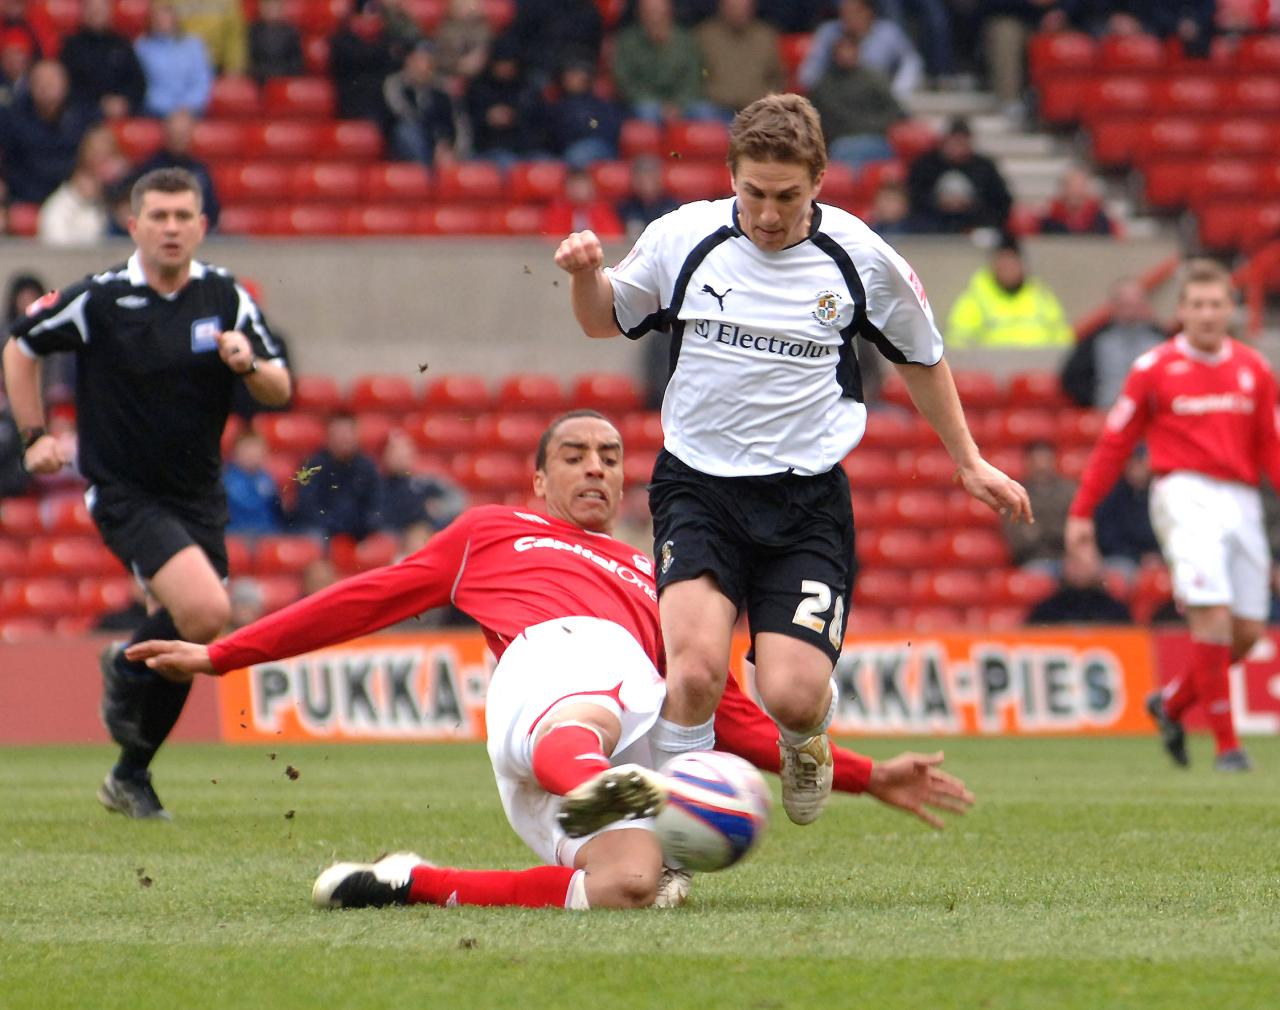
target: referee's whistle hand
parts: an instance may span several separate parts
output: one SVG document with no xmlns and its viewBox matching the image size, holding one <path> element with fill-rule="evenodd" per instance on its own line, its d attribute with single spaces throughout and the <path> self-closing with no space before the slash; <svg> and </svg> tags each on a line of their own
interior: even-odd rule
<svg viewBox="0 0 1280 1010">
<path fill-rule="evenodd" d="M 58 438 L 46 434 L 32 443 L 25 453 L 23 459 L 23 467 L 29 474 L 55 474 L 70 462 L 70 458 L 64 450 Z"/>
<path fill-rule="evenodd" d="M 604 259 L 602 244 L 594 232 L 589 229 L 571 234 L 561 242 L 555 254 L 555 262 L 558 267 L 571 274 L 603 267 Z"/>
<path fill-rule="evenodd" d="M 243 371 L 251 365 L 253 357 L 253 352 L 248 339 L 244 334 L 238 331 L 231 330 L 221 332 L 217 338 L 218 352 L 221 359 L 232 371 L 239 372 Z"/>
</svg>

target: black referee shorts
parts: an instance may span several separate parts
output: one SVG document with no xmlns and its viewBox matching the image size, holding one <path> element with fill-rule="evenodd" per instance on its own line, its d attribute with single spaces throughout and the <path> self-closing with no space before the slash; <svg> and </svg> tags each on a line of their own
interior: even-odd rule
<svg viewBox="0 0 1280 1010">
<path fill-rule="evenodd" d="M 227 518 L 225 501 L 219 496 L 210 501 L 188 501 L 146 494 L 135 489 L 120 485 L 95 485 L 91 493 L 91 514 L 108 548 L 138 577 L 149 581 L 170 558 L 193 544 L 202 549 L 219 576 L 225 579 L 228 574 L 228 562 L 224 531 Z"/>
<path fill-rule="evenodd" d="M 747 613 L 752 638 L 763 631 L 783 634 L 814 644 L 834 662 L 840 654 L 855 573 L 854 532 L 848 480 L 840 466 L 816 477 L 785 473 L 765 476 L 721 477 L 702 474 L 663 449 L 659 454 L 649 489 L 659 590 L 673 583 L 712 574 L 722 593 Z"/>
</svg>

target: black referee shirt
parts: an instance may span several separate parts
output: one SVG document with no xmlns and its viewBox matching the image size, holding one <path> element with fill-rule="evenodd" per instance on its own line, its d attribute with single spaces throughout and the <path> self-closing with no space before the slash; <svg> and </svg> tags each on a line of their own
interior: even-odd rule
<svg viewBox="0 0 1280 1010">
<path fill-rule="evenodd" d="M 189 282 L 173 296 L 164 297 L 148 286 L 136 252 L 128 263 L 88 277 L 62 291 L 44 296 L 12 330 L 23 351 L 37 357 L 62 350 L 77 353 L 77 402 L 80 470 L 94 485 L 124 484 L 151 494 L 196 500 L 222 494 L 220 441 L 237 378 L 220 359 L 215 338 L 225 329 L 244 332 L 258 358 L 282 362 L 280 351 L 250 295 L 225 270 L 193 261 Z"/>
</svg>

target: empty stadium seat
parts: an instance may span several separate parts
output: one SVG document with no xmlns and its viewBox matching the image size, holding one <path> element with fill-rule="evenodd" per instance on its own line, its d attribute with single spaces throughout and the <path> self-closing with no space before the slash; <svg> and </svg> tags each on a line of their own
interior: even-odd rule
<svg viewBox="0 0 1280 1010">
<path fill-rule="evenodd" d="M 477 445 L 476 427 L 473 419 L 459 415 L 433 412 L 413 415 L 406 419 L 403 427 L 414 439 L 419 448 L 426 451 L 450 454 L 468 451 Z"/>
<path fill-rule="evenodd" d="M 56 536 L 95 536 L 99 533 L 91 517 L 86 503 L 82 494 L 49 496 L 40 503 L 41 522 L 45 531 Z"/>
<path fill-rule="evenodd" d="M 412 411 L 418 407 L 418 396 L 410 379 L 402 375 L 361 375 L 353 380 L 347 399 L 347 406 L 353 412 L 374 411 L 391 413 Z"/>
<path fill-rule="evenodd" d="M 987 579 L 991 602 L 1011 606 L 1029 607 L 1039 602 L 1054 592 L 1058 585 L 1057 580 L 1047 573 L 1014 569 L 998 569 L 988 574 Z"/>
<path fill-rule="evenodd" d="M 1117 35 L 1104 38 L 1098 47 L 1098 66 L 1100 71 L 1106 73 L 1129 73 L 1150 74 L 1160 72 L 1164 67 L 1166 56 L 1164 46 L 1159 38 L 1149 35 Z"/>
<path fill-rule="evenodd" d="M 136 583 L 126 575 L 112 578 L 88 577 L 80 579 L 76 586 L 77 606 L 80 613 L 94 615 L 125 609 L 133 599 Z"/>
<path fill-rule="evenodd" d="M 1081 117 L 1082 109 L 1090 90 L 1090 78 L 1083 76 L 1048 77 L 1040 86 L 1039 115 L 1048 126 L 1061 127 L 1077 122 Z"/>
<path fill-rule="evenodd" d="M 248 142 L 252 128 L 248 124 L 229 120 L 202 120 L 196 124 L 192 137 L 192 154 L 195 158 L 209 162 L 216 162 L 221 160 L 250 158 L 254 156 L 250 149 Z"/>
<path fill-rule="evenodd" d="M 573 406 L 596 409 L 611 417 L 623 412 L 640 408 L 644 399 L 642 391 L 636 380 L 627 374 L 598 372 L 580 375 L 573 381 L 568 400 Z"/>
<path fill-rule="evenodd" d="M 1009 564 L 1009 551 L 1004 538 L 994 530 L 961 529 L 944 533 L 940 542 L 941 556 L 945 562 L 957 566 L 992 569 L 1004 568 Z"/>
<path fill-rule="evenodd" d="M 124 571 L 121 564 L 99 538 L 88 536 L 76 536 L 58 537 L 36 537 L 28 544 L 28 569 L 32 576 L 56 576 L 119 575 Z"/>
<path fill-rule="evenodd" d="M 874 569 L 883 568 L 914 570 L 931 566 L 937 562 L 937 549 L 932 536 L 922 535 L 920 531 L 889 528 L 882 531 L 865 533 L 857 538 L 857 554 L 862 564 L 866 565 L 868 574 Z"/>
<path fill-rule="evenodd" d="M 931 607 L 910 607 L 898 608 L 893 611 L 893 627 L 919 633 L 947 632 L 962 629 L 966 624 L 966 611 L 957 607 L 933 606 Z"/>
<path fill-rule="evenodd" d="M 660 127 L 652 123 L 636 119 L 628 119 L 623 122 L 620 137 L 620 152 L 623 160 L 630 160 L 643 155 L 659 156 L 668 153 L 662 151 L 662 133 Z"/>
<path fill-rule="evenodd" d="M 504 450 L 531 455 L 546 427 L 540 418 L 526 414 L 501 412 L 481 415 L 475 421 L 475 435 L 478 446 L 485 450 Z"/>
<path fill-rule="evenodd" d="M 112 121 L 111 125 L 122 152 L 131 162 L 137 162 L 152 156 L 163 144 L 163 126 L 158 120 L 137 118 Z"/>
<path fill-rule="evenodd" d="M 437 198 L 444 203 L 463 202 L 481 203 L 499 200 L 503 196 L 504 181 L 501 169 L 495 163 L 476 161 L 458 163 L 442 166 L 435 172 L 435 186 Z"/>
<path fill-rule="evenodd" d="M 1172 584 L 1168 569 L 1162 566 L 1147 566 L 1140 570 L 1134 581 L 1131 605 L 1131 611 L 1135 620 L 1140 623 L 1148 623 L 1155 611 L 1173 598 Z"/>
<path fill-rule="evenodd" d="M 731 184 L 728 167 L 722 163 L 712 162 L 686 162 L 682 160 L 669 160 L 663 164 L 663 174 L 664 186 L 677 202 L 717 199 L 731 194 Z"/>
<path fill-rule="evenodd" d="M 333 236 L 345 233 L 348 216 L 344 208 L 325 204 L 291 204 L 275 209 L 270 220 L 270 234 L 301 237 L 314 236 Z"/>
<path fill-rule="evenodd" d="M 328 120 L 333 118 L 336 110 L 336 94 L 334 85 L 329 79 L 322 77 L 271 78 L 264 85 L 262 91 L 262 107 L 264 115 L 271 118 Z"/>
<path fill-rule="evenodd" d="M 1280 76 L 1280 34 L 1270 33 L 1245 37 L 1241 39 L 1236 59 L 1237 66 L 1245 73 L 1257 73 Z"/>
<path fill-rule="evenodd" d="M 357 542 L 348 537 L 334 537 L 330 545 L 330 559 L 339 574 L 347 575 L 392 564 L 400 552 L 400 541 L 396 536 L 385 532 L 372 534 Z"/>
<path fill-rule="evenodd" d="M 868 605 L 883 607 L 905 606 L 912 603 L 915 596 L 908 573 L 897 569 L 869 567 L 858 573 L 854 586 L 853 603 L 856 608 Z"/>
<path fill-rule="evenodd" d="M 1098 58 L 1098 45 L 1091 35 L 1081 32 L 1060 32 L 1056 33 L 1039 33 L 1030 39 L 1028 45 L 1028 59 L 1030 76 L 1033 83 L 1041 86 L 1048 78 L 1069 75 L 1083 75 L 1093 70 Z"/>
<path fill-rule="evenodd" d="M 257 83 L 252 78 L 245 76 L 223 76 L 215 79 L 212 86 L 210 102 L 205 115 L 210 118 L 247 119 L 257 118 L 261 112 L 261 97 Z"/>
<path fill-rule="evenodd" d="M 348 206 L 344 212 L 343 230 L 350 235 L 406 235 L 419 233 L 419 219 L 415 209 L 404 205 L 361 205 Z"/>
<path fill-rule="evenodd" d="M 281 535 L 265 535 L 258 538 L 253 548 L 253 575 L 263 576 L 299 574 L 308 565 L 324 556 L 324 547 L 318 539 L 308 536 Z"/>
<path fill-rule="evenodd" d="M 291 409 L 295 411 L 329 414 L 342 409 L 343 399 L 337 380 L 329 376 L 303 375 L 294 376 Z"/>
<path fill-rule="evenodd" d="M 278 120 L 253 124 L 245 130 L 241 142 L 249 157 L 271 160 L 288 161 L 312 160 L 329 156 L 328 152 L 322 152 L 322 141 L 325 136 L 325 129 L 322 124 L 303 121 L 284 121 Z"/>
<path fill-rule="evenodd" d="M 301 579 L 294 575 L 273 575 L 275 576 L 259 577 L 256 580 L 262 594 L 264 613 L 270 613 L 283 608 L 299 599 L 302 594 Z"/>
<path fill-rule="evenodd" d="M 447 205 L 421 208 L 415 213 L 414 229 L 423 234 L 458 235 L 471 235 L 484 233 L 488 229 L 491 219 L 489 208 L 477 205 L 467 206 L 456 206 Z M 443 200 L 444 194 L 439 194 Z"/>
<path fill-rule="evenodd" d="M 487 382 L 483 377 L 475 375 L 453 374 L 430 379 L 426 386 L 424 402 L 427 407 L 434 410 L 466 412 L 480 412 L 490 409 L 493 399 Z"/>
<path fill-rule="evenodd" d="M 623 464 L 624 482 L 626 486 L 631 487 L 648 484 L 652 477 L 656 462 L 657 454 L 655 450 L 636 449 L 624 453 Z"/>
<path fill-rule="evenodd" d="M 361 450 L 375 458 L 379 458 L 384 450 L 390 433 L 399 426 L 396 419 L 385 414 L 364 412 L 356 416 L 357 440 Z"/>
<path fill-rule="evenodd" d="M 1120 116 L 1139 117 L 1152 114 L 1155 88 L 1152 82 L 1146 78 L 1131 76 L 1109 76 L 1090 80 L 1084 85 L 1081 100 L 1081 113 L 1089 120 Z"/>
<path fill-rule="evenodd" d="M 364 186 L 366 198 L 372 202 L 400 203 L 420 203 L 431 198 L 431 177 L 426 168 L 417 164 L 393 162 L 366 166 Z"/>
<path fill-rule="evenodd" d="M 296 454 L 309 454 L 316 451 L 324 444 L 326 437 L 325 423 L 314 415 L 290 412 L 257 414 L 253 420 L 253 428 L 261 435 L 273 451 Z"/>
<path fill-rule="evenodd" d="M 653 411 L 629 411 L 622 414 L 618 421 L 619 431 L 622 436 L 625 452 L 638 451 L 655 451 L 663 447 L 664 437 L 660 413 Z"/>
<path fill-rule="evenodd" d="M 1214 77 L 1203 75 L 1176 76 L 1158 83 L 1153 96 L 1154 110 L 1157 114 L 1211 116 L 1223 114 L 1228 93 L 1223 82 Z"/>
<path fill-rule="evenodd" d="M 991 417 L 984 431 L 985 438 L 994 445 L 1023 446 L 1035 442 L 1056 443 L 1058 431 L 1057 414 L 1048 410 L 1030 409 L 1015 409 L 997 413 Z"/>
<path fill-rule="evenodd" d="M 0 618 L 0 641 L 11 643 L 45 637 L 54 633 L 54 622 L 30 616 L 22 617 L 6 617 Z"/>
<path fill-rule="evenodd" d="M 349 204 L 359 199 L 364 189 L 365 177 L 363 167 L 355 163 L 329 162 L 294 166 L 290 174 L 290 196 L 292 200 L 311 201 L 335 201 Z"/>
<path fill-rule="evenodd" d="M 855 453 L 868 449 L 936 448 L 940 444 L 937 436 L 926 422 L 916 414 L 895 411 L 877 410 L 870 413 L 868 417 L 866 433 L 861 444 L 855 449 Z M 900 389 L 905 397 L 905 386 L 899 382 L 894 389 Z"/>
<path fill-rule="evenodd" d="M 963 607 L 983 605 L 989 601 L 989 591 L 986 573 L 961 569 L 957 570 L 945 570 L 916 573 L 912 578 L 912 589 L 916 603 L 928 606 L 954 606 Z"/>
<path fill-rule="evenodd" d="M 328 37 L 323 35 L 308 35 L 303 40 L 304 69 L 309 73 L 316 76 L 324 75 L 330 71 L 330 45 Z"/>
<path fill-rule="evenodd" d="M 1256 118 L 1231 118 L 1207 124 L 1208 149 L 1227 157 L 1261 158 L 1274 156 L 1280 149 L 1280 124 Z"/>
<path fill-rule="evenodd" d="M 729 144 L 728 128 L 725 124 L 712 121 L 678 121 L 667 125 L 663 140 L 663 146 L 671 156 L 696 161 L 712 161 L 723 163 L 727 157 Z"/>
<path fill-rule="evenodd" d="M 271 162 L 236 162 L 215 163 L 209 167 L 216 190 L 221 200 L 229 204 L 251 203 L 275 204 L 290 197 L 291 172 L 287 166 Z"/>
<path fill-rule="evenodd" d="M 534 204 L 515 203 L 488 208 L 488 218 L 483 229 L 486 234 L 503 235 L 537 235 L 545 232 L 544 222 L 545 218 L 544 208 Z"/>
<path fill-rule="evenodd" d="M 952 483 L 956 469 L 955 463 L 947 452 L 940 448 L 904 450 L 898 452 L 895 458 L 898 486 L 916 488 L 947 487 Z"/>
<path fill-rule="evenodd" d="M 274 212 L 274 207 L 248 204 L 223 206 L 219 220 L 219 232 L 229 235 L 270 235 Z"/>
<path fill-rule="evenodd" d="M 518 373 L 505 379 L 499 384 L 495 405 L 504 410 L 537 411 L 554 414 L 565 409 L 566 402 L 563 388 L 560 379 L 554 375 L 531 373 Z"/>
<path fill-rule="evenodd" d="M 896 156 L 909 163 L 913 161 L 921 154 L 932 149 L 938 143 L 938 134 L 930 123 L 916 119 L 905 119 L 892 124 L 887 131 L 887 138 Z"/>
<path fill-rule="evenodd" d="M 481 452 L 467 454 L 458 454 L 451 463 L 450 472 L 456 481 L 470 492 L 503 492 L 528 488 L 530 481 L 529 463 L 520 455 L 506 452 Z"/>
<path fill-rule="evenodd" d="M 1010 376 L 1008 386 L 1008 401 L 1011 406 L 1022 408 L 1033 407 L 1054 408 L 1071 406 L 1070 402 L 1062 391 L 1060 378 L 1056 372 L 1045 370 L 1036 370 L 1016 373 Z"/>
<path fill-rule="evenodd" d="M 329 159 L 356 161 L 368 163 L 378 161 L 383 155 L 384 141 L 382 133 L 377 124 L 363 120 L 341 120 L 328 123 L 320 124 L 318 156 Z"/>
<path fill-rule="evenodd" d="M 626 199 L 630 192 L 630 165 L 624 161 L 600 161 L 592 164 L 589 170 L 600 199 L 615 202 Z"/>
<path fill-rule="evenodd" d="M 15 202 L 9 205 L 7 216 L 7 229 L 10 234 L 28 238 L 36 236 L 38 228 L 40 205 L 33 203 Z"/>
<path fill-rule="evenodd" d="M 20 576 L 26 573 L 28 566 L 27 550 L 23 541 L 13 537 L 0 537 L 0 580 L 6 580 Z"/>
<path fill-rule="evenodd" d="M 985 410 L 1006 406 L 1006 394 L 999 381 L 988 372 L 973 370 L 962 370 L 954 373 L 954 379 L 957 391 L 966 410 Z"/>
<path fill-rule="evenodd" d="M 518 162 L 510 167 L 507 178 L 508 192 L 511 199 L 517 201 L 546 203 L 558 198 L 563 192 L 567 169 L 566 165 L 559 161 Z"/>
<path fill-rule="evenodd" d="M 252 568 L 252 548 L 249 540 L 239 535 L 229 534 L 226 538 L 228 561 L 228 566 L 231 577 L 248 574 Z"/>
</svg>

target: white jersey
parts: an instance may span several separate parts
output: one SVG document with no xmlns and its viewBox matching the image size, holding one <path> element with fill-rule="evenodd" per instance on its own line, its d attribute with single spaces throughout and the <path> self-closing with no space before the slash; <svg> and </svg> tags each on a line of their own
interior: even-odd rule
<svg viewBox="0 0 1280 1010">
<path fill-rule="evenodd" d="M 942 341 L 920 282 L 906 261 L 856 217 L 837 208 L 815 204 L 807 239 L 778 252 L 761 251 L 738 227 L 735 199 L 690 203 L 650 224 L 623 262 L 609 270 L 618 325 L 633 340 L 652 330 L 671 330 L 673 371 L 662 404 L 666 449 L 692 468 L 716 476 L 760 475 L 789 471 L 808 476 L 829 471 L 861 440 L 866 424 L 855 336 L 871 341 L 889 361 L 936 364 L 942 356 Z"/>
</svg>

